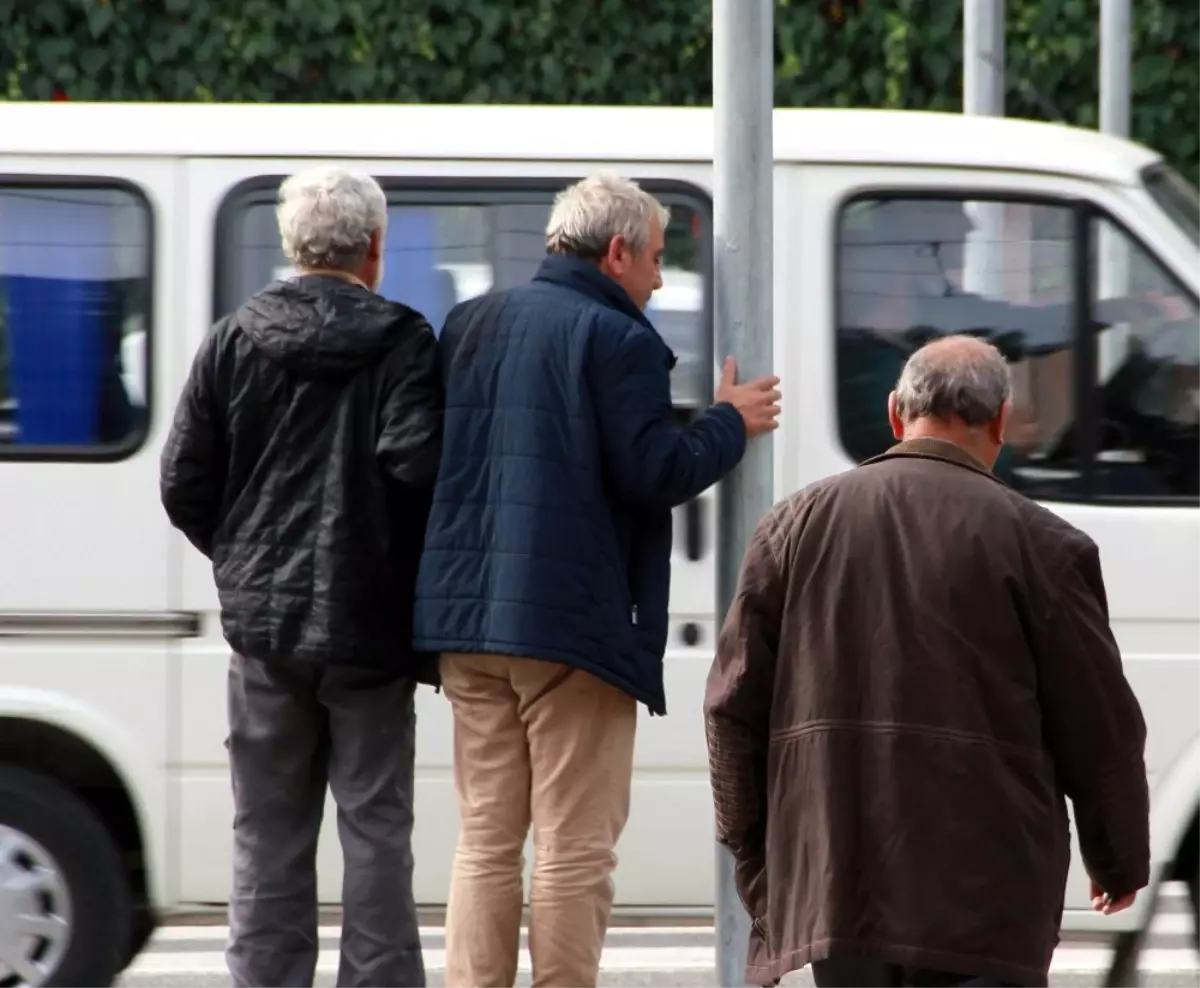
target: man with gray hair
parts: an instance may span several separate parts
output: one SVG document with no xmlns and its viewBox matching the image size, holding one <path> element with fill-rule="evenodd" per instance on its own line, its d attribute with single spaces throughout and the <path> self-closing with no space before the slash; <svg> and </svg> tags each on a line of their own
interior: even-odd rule
<svg viewBox="0 0 1200 988">
<path fill-rule="evenodd" d="M 315 857 L 328 786 L 335 798 L 344 863 L 340 985 L 424 985 L 424 972 L 411 884 L 416 683 L 434 681 L 433 659 L 412 650 L 412 604 L 418 564 L 441 447 L 444 400 L 434 332 L 420 313 L 377 295 L 388 216 L 385 195 L 373 178 L 334 168 L 316 168 L 285 180 L 276 212 L 284 251 L 297 276 L 270 284 L 214 327 L 195 356 L 162 457 L 161 498 L 172 523 L 212 562 L 225 637 L 233 652 L 229 673 L 229 750 L 235 807 L 235 868 L 227 959 L 235 986 L 311 986 L 319 951 Z"/>
<path fill-rule="evenodd" d="M 749 439 L 774 428 L 779 411 L 775 377 L 738 384 L 730 361 L 711 408 L 686 427 L 674 421 L 669 378 L 674 357 L 643 311 L 660 282 L 667 211 L 636 183 L 602 173 L 571 186 L 556 199 L 546 231 L 547 256 L 532 283 L 464 303 L 451 311 L 440 338 L 447 378 L 446 441 L 419 579 L 416 647 L 441 653 L 441 677 L 455 717 L 455 775 L 462 819 L 446 919 L 447 985 L 512 985 L 516 976 L 522 908 L 523 847 L 532 824 L 536 854 L 530 897 L 530 946 L 534 985 L 595 986 L 613 895 L 614 850 L 629 811 L 637 704 L 664 715 L 663 657 L 666 643 L 673 508 L 698 495 L 737 466 Z"/>
<path fill-rule="evenodd" d="M 1107 915 L 1129 907 L 1149 879 L 1149 802 L 1144 760 L 1146 727 L 1110 629 L 1097 546 L 1085 534 L 992 476 L 1011 407 L 1009 367 L 993 346 L 972 337 L 950 336 L 930 343 L 908 358 L 887 410 L 898 445 L 856 469 L 819 481 L 782 502 L 761 522 L 745 556 L 739 587 L 719 641 L 704 700 L 718 837 L 735 855 L 738 891 L 753 923 L 746 983 L 767 984 L 811 963 L 817 986 L 1045 985 L 1058 937 L 1071 852 L 1065 800 L 1070 798 L 1096 909 Z"/>
</svg>

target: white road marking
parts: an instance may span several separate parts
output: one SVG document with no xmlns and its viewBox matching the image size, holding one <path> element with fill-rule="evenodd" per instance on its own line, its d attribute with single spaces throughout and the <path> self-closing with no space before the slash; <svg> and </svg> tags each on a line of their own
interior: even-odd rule
<svg viewBox="0 0 1200 988">
<path fill-rule="evenodd" d="M 714 962 L 713 950 L 709 948 L 622 948 L 604 949 L 602 967 L 606 971 L 712 970 Z M 221 974 L 227 971 L 223 955 L 218 952 L 151 952 L 144 955 L 127 971 L 125 975 Z M 336 974 L 338 966 L 338 952 L 329 950 L 320 952 L 317 968 L 317 974 Z M 428 950 L 423 951 L 426 971 L 445 971 L 445 950 Z M 531 961 L 527 951 L 522 951 L 518 967 L 520 973 L 531 974 Z"/>
<path fill-rule="evenodd" d="M 1195 925 L 1192 915 L 1188 912 L 1166 912 L 1166 914 L 1154 917 L 1154 922 L 1150 924 L 1150 936 L 1190 936 Z"/>
<path fill-rule="evenodd" d="M 714 966 L 714 953 L 712 947 L 605 948 L 601 968 L 610 972 L 633 971 L 711 971 Z M 222 951 L 190 952 L 150 952 L 142 955 L 127 971 L 125 975 L 224 974 L 227 970 Z M 1106 970 L 1111 960 L 1111 952 L 1104 949 L 1065 947 L 1057 950 L 1050 971 L 1056 974 L 1086 973 Z M 1194 959 L 1194 952 L 1173 949 L 1163 950 L 1152 949 L 1142 953 L 1138 968 L 1146 974 L 1185 973 L 1200 970 Z M 317 974 L 337 974 L 338 952 L 326 950 L 320 952 Z M 427 971 L 444 971 L 446 962 L 445 950 L 426 950 L 423 955 Z M 532 971 L 528 952 L 522 951 L 518 970 L 527 974 Z"/>
<path fill-rule="evenodd" d="M 224 925 L 173 925 L 161 927 L 155 934 L 148 949 L 153 949 L 153 943 L 169 943 L 181 941 L 223 941 L 229 936 L 229 927 Z M 714 937 L 714 926 L 663 926 L 609 927 L 609 937 L 618 936 L 623 940 L 638 939 L 652 940 L 685 935 Z M 1181 912 L 1161 913 L 1155 917 L 1150 930 L 1150 936 L 1177 936 L 1192 933 L 1193 921 L 1190 913 Z M 334 939 L 340 936 L 340 925 L 319 926 L 318 934 L 321 939 Z M 422 926 L 419 933 L 423 937 L 441 937 L 444 933 L 444 926 Z"/>
<path fill-rule="evenodd" d="M 650 940 L 686 935 L 714 937 L 715 933 L 714 926 L 667 926 L 609 927 L 609 936 L 619 936 L 623 939 L 642 938 Z M 165 943 L 198 940 L 225 940 L 229 934 L 229 927 L 224 925 L 174 925 L 161 927 L 153 936 L 151 943 L 160 942 Z M 340 925 L 323 925 L 318 928 L 318 936 L 323 939 L 340 937 Z M 420 926 L 419 930 L 421 937 L 440 937 L 444 935 L 444 926 Z"/>
<path fill-rule="evenodd" d="M 1056 950 L 1050 969 L 1052 974 L 1088 973 L 1107 969 L 1112 959 L 1112 950 L 1066 946 Z M 1200 970 L 1196 952 L 1186 948 L 1174 949 L 1149 949 L 1141 952 L 1138 963 L 1139 971 L 1145 974 L 1189 973 Z"/>
</svg>

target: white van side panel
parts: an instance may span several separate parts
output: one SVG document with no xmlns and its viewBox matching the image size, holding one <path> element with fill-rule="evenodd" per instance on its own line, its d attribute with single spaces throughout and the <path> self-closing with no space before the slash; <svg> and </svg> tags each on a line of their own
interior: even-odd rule
<svg viewBox="0 0 1200 988">
<path fill-rule="evenodd" d="M 179 573 L 170 566 L 170 528 L 158 499 L 158 453 L 169 422 L 161 410 L 173 401 L 179 382 L 171 370 L 172 332 L 178 309 L 177 261 L 183 241 L 181 215 L 175 207 L 177 163 L 171 159 L 23 157 L 0 156 L 0 174 L 22 179 L 102 179 L 129 182 L 147 198 L 152 214 L 153 261 L 150 336 L 152 402 L 147 436 L 135 453 L 113 462 L 35 462 L 0 459 L 0 485 L 6 509 L 0 513 L 0 538 L 6 565 L 0 569 L 0 621 L 6 633 L 0 652 L 0 717 L 34 719 L 59 727 L 104 754 L 127 784 L 141 826 L 152 896 L 166 902 L 174 896 L 167 767 L 170 760 L 174 665 L 180 627 L 172 586 Z M 6 260 L 6 271 L 41 276 L 56 274 L 51 253 L 36 246 Z M 135 373 L 147 350 L 141 346 L 126 374 Z M 78 277 L 109 277 L 95 266 Z M 76 261 L 88 248 L 81 242 Z"/>
</svg>

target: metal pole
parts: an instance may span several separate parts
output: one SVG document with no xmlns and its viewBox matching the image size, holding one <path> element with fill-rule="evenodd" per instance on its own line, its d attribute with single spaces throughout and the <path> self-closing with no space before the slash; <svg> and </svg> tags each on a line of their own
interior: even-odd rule
<svg viewBox="0 0 1200 988">
<path fill-rule="evenodd" d="M 727 355 L 736 358 L 740 379 L 746 380 L 773 372 L 773 286 L 772 277 L 774 0 L 713 0 L 714 211 L 714 288 L 715 356 L 719 365 Z M 773 444 L 768 436 L 750 442 L 743 461 L 718 490 L 718 616 L 722 621 L 733 599 L 744 552 L 759 520 L 773 505 Z M 732 858 L 724 847 L 716 846 L 716 974 L 720 986 L 744 986 L 750 924 L 734 887 Z"/>
<path fill-rule="evenodd" d="M 1130 125 L 1131 0 L 1101 0 L 1100 57 L 1100 130 L 1121 137 L 1128 137 Z"/>
<path fill-rule="evenodd" d="M 1101 0 L 1100 51 L 1100 131 L 1123 138 L 1129 137 L 1131 108 L 1131 0 Z M 1129 293 L 1130 254 L 1128 241 L 1107 223 L 1097 229 L 1100 260 L 1099 299 L 1122 298 Z M 1098 337 L 1099 380 L 1105 383 L 1119 364 L 1128 344 L 1129 324 L 1121 324 Z"/>
<path fill-rule="evenodd" d="M 1003 116 L 1005 112 L 1006 77 L 1005 68 L 1005 0 L 963 0 L 963 112 L 968 115 Z M 967 208 L 975 226 L 966 243 L 963 286 L 966 291 L 992 298 L 1004 298 L 1003 271 L 1004 205 L 996 203 L 971 203 Z"/>
<path fill-rule="evenodd" d="M 1005 0 L 964 0 L 963 63 L 963 112 L 967 114 L 1003 116 L 1005 112 Z"/>
</svg>

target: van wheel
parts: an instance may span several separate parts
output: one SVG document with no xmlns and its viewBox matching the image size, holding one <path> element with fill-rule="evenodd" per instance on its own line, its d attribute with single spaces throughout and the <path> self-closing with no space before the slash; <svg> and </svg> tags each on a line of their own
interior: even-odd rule
<svg viewBox="0 0 1200 988">
<path fill-rule="evenodd" d="M 106 988 L 115 980 L 131 936 L 132 898 L 114 842 L 94 813 L 77 795 L 54 780 L 13 766 L 0 765 L 0 985 L 16 987 L 90 985 Z"/>
</svg>

